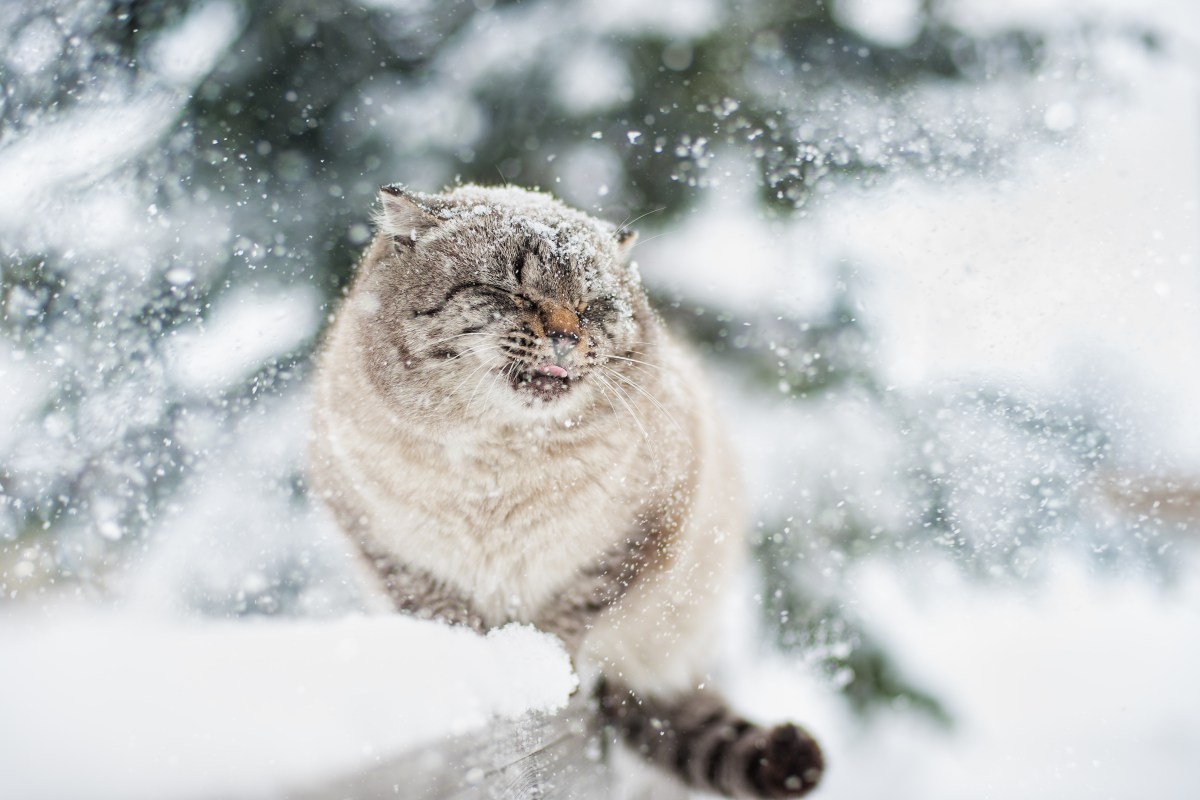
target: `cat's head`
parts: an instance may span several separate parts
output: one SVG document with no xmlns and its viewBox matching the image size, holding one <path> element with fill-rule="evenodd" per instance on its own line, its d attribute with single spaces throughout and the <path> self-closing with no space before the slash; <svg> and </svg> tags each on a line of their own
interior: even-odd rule
<svg viewBox="0 0 1200 800">
<path fill-rule="evenodd" d="M 412 412 L 449 419 L 518 419 L 551 415 L 562 418 L 600 408 L 607 411 L 627 401 L 651 337 L 652 317 L 635 269 L 628 259 L 634 235 L 568 207 L 548 195 L 520 189 L 461 186 L 443 194 L 417 194 L 394 185 L 382 188 L 376 235 L 351 296 L 359 342 L 372 383 L 391 400 Z"/>
</svg>

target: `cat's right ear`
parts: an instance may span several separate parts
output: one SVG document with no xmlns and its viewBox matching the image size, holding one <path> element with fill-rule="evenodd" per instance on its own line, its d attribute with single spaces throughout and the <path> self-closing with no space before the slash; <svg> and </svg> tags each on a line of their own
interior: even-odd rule
<svg viewBox="0 0 1200 800">
<path fill-rule="evenodd" d="M 423 235 L 439 224 L 440 220 L 436 217 L 433 209 L 422 201 L 421 197 L 398 184 L 380 186 L 381 211 L 377 218 L 377 223 L 379 230 L 389 236 L 400 247 L 411 247 L 417 243 Z"/>
</svg>

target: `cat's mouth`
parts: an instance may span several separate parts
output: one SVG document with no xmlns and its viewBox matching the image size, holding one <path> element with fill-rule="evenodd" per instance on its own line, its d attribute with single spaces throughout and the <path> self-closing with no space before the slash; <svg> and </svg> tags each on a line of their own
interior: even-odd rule
<svg viewBox="0 0 1200 800">
<path fill-rule="evenodd" d="M 555 364 L 544 363 L 535 366 L 531 369 L 518 372 L 512 382 L 515 390 L 527 392 L 540 399 L 548 401 L 560 397 L 569 391 L 574 380 L 566 369 Z"/>
</svg>

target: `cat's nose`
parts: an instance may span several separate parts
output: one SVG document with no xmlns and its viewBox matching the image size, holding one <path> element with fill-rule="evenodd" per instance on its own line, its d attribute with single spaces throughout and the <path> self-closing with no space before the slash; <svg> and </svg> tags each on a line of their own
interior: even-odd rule
<svg viewBox="0 0 1200 800">
<path fill-rule="evenodd" d="M 580 324 L 578 316 L 574 311 L 565 305 L 556 301 L 546 301 L 540 304 L 540 310 L 543 323 L 548 334 L 552 335 L 559 334 L 578 334 Z"/>
<path fill-rule="evenodd" d="M 567 332 L 554 331 L 549 334 L 549 338 L 552 350 L 557 361 L 561 361 L 568 356 L 577 346 L 579 339 L 578 334 Z"/>
<path fill-rule="evenodd" d="M 579 342 L 580 323 L 578 315 L 565 305 L 556 301 L 546 301 L 541 306 L 541 313 L 546 336 L 549 341 L 556 361 L 560 364 L 575 350 Z"/>
</svg>

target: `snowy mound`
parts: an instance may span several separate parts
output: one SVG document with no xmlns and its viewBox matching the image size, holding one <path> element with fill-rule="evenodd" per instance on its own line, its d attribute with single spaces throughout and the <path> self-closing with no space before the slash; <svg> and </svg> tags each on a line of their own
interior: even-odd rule
<svg viewBox="0 0 1200 800">
<path fill-rule="evenodd" d="M 0 669 L 0 749 L 6 756 L 0 775 L 0 798 L 179 798 L 270 794 L 369 764 L 442 737 L 479 728 L 494 719 L 562 708 L 578 684 L 565 651 L 555 638 L 515 624 L 481 637 L 467 630 L 395 616 L 316 621 L 198 623 L 184 627 L 175 622 L 89 614 L 47 624 L 43 616 L 0 620 L 0 639 L 7 643 Z"/>
</svg>

